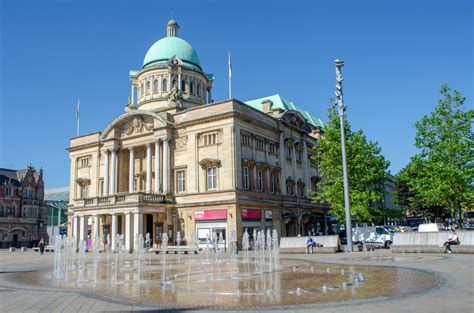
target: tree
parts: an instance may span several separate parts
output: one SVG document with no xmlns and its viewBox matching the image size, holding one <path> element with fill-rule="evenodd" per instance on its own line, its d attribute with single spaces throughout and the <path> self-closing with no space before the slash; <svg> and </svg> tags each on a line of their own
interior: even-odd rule
<svg viewBox="0 0 474 313">
<path fill-rule="evenodd" d="M 439 91 L 442 96 L 435 110 L 415 123 L 416 130 L 415 145 L 421 152 L 413 157 L 401 177 L 406 181 L 413 194 L 410 200 L 412 205 L 418 203 L 426 207 L 435 206 L 441 206 L 447 209 L 449 216 L 454 218 L 461 217 L 462 208 L 472 208 L 474 199 L 473 190 L 474 164 L 474 154 L 472 124 L 474 116 L 474 111 L 466 109 L 464 105 L 466 98 L 461 96 L 459 92 L 451 89 L 448 85 L 443 85 Z"/>
<path fill-rule="evenodd" d="M 433 220 L 437 217 L 447 218 L 449 215 L 445 207 L 437 205 L 438 206 L 427 206 L 421 201 L 421 197 L 413 191 L 411 189 L 408 183 L 409 177 L 413 177 L 418 174 L 415 167 L 407 166 L 401 170 L 396 176 L 396 181 L 395 200 L 398 205 L 403 211 L 403 216 L 410 217 L 422 217 L 430 219 L 428 220 Z"/>
<path fill-rule="evenodd" d="M 380 218 L 382 210 L 381 199 L 384 193 L 384 182 L 389 164 L 381 154 L 381 149 L 376 142 L 369 142 L 361 129 L 353 133 L 347 120 L 345 124 L 346 145 L 351 213 L 352 218 L 354 222 L 369 221 L 374 221 Z M 340 122 L 337 110 L 333 106 L 328 109 L 328 118 L 329 122 L 325 125 L 324 134 L 314 147 L 315 153 L 314 159 L 318 165 L 321 180 L 319 184 L 320 192 L 313 194 L 313 202 L 328 203 L 331 207 L 331 213 L 335 214 L 338 220 L 343 222 L 345 218 L 342 161 L 340 131 Z"/>
</svg>

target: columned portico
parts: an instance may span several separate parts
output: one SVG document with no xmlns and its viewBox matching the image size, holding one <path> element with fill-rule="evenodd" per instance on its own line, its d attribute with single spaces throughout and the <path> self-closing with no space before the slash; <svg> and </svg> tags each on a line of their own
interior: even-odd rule
<svg viewBox="0 0 474 313">
<path fill-rule="evenodd" d="M 111 153 L 111 170 L 110 185 L 110 189 L 109 194 L 111 194 L 111 195 L 116 193 L 117 169 L 117 153 L 116 149 L 113 149 Z"/>
<path fill-rule="evenodd" d="M 152 176 L 152 148 L 151 143 L 148 143 L 146 146 L 146 192 L 149 193 L 151 192 Z"/>
<path fill-rule="evenodd" d="M 170 192 L 169 185 L 169 179 L 170 175 L 169 170 L 169 164 L 170 160 L 169 156 L 170 152 L 169 144 L 169 140 L 170 139 L 166 138 L 163 141 L 163 193 L 167 194 Z"/>
<path fill-rule="evenodd" d="M 107 196 L 109 195 L 109 150 L 106 149 L 104 152 L 105 163 L 104 166 L 105 171 L 104 178 L 104 195 Z"/>
<path fill-rule="evenodd" d="M 138 251 L 138 242 L 136 241 L 137 237 L 137 235 L 142 234 L 143 236 L 143 214 L 139 212 L 135 212 L 134 215 L 133 236 L 134 242 L 135 240 L 134 249 L 136 251 Z"/>
<path fill-rule="evenodd" d="M 86 241 L 87 239 L 87 216 L 83 215 L 81 215 L 80 218 L 80 229 L 79 227 L 80 232 L 79 237 L 80 235 L 80 240 L 82 240 Z"/>
<path fill-rule="evenodd" d="M 93 237 L 92 246 L 95 247 L 96 245 L 95 241 L 97 238 L 99 246 L 97 247 L 100 247 L 100 241 L 101 243 L 99 232 L 99 223 L 100 219 L 98 214 L 94 214 L 93 217 L 93 230 L 92 239 Z"/>
<path fill-rule="evenodd" d="M 116 249 L 116 237 L 118 229 L 118 218 L 117 214 L 113 213 L 112 216 L 111 235 L 110 233 L 111 241 L 111 247 L 114 252 Z"/>
<path fill-rule="evenodd" d="M 134 187 L 135 182 L 134 175 L 135 175 L 134 168 L 134 162 L 135 158 L 134 157 L 134 147 L 129 147 L 130 154 L 129 155 L 129 192 L 133 192 L 135 189 L 135 185 Z"/>
<path fill-rule="evenodd" d="M 129 252 L 131 252 L 133 247 L 132 246 L 133 239 L 132 236 L 132 213 L 130 212 L 126 212 L 125 215 L 125 235 L 124 233 L 125 239 L 125 250 Z"/>
<path fill-rule="evenodd" d="M 156 139 L 155 144 L 155 184 L 154 189 L 155 193 L 159 193 L 160 192 L 161 184 L 161 154 L 160 139 Z"/>
</svg>

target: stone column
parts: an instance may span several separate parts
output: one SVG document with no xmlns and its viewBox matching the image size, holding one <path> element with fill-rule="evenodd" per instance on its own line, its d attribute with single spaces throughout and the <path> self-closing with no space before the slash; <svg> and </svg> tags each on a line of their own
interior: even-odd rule
<svg viewBox="0 0 474 313">
<path fill-rule="evenodd" d="M 130 193 L 134 192 L 135 186 L 134 187 L 135 182 L 134 177 L 135 176 L 134 171 L 134 147 L 130 147 L 129 149 L 130 153 L 129 158 L 129 191 Z"/>
<path fill-rule="evenodd" d="M 296 183 L 296 153 L 295 144 L 292 140 L 292 158 L 291 156 L 292 164 L 292 177 L 295 181 Z"/>
<path fill-rule="evenodd" d="M 131 243 L 133 242 L 132 233 L 132 222 L 131 217 L 132 219 L 132 213 L 130 212 L 126 212 L 125 215 L 125 235 L 124 233 L 125 239 L 125 250 L 129 252 L 131 252 L 133 247 Z"/>
<path fill-rule="evenodd" d="M 310 172 L 308 171 L 309 167 L 308 154 L 306 141 L 303 141 L 303 159 L 302 168 L 303 180 L 305 184 L 304 192 L 304 196 L 308 196 L 309 194 L 308 189 L 309 191 L 311 187 L 310 180 Z"/>
<path fill-rule="evenodd" d="M 99 227 L 100 223 L 99 225 L 100 218 L 99 220 L 99 215 L 95 214 L 94 216 L 93 214 L 93 223 L 94 221 L 93 233 L 92 237 L 93 241 L 92 240 L 93 247 L 95 247 L 95 243 L 96 235 L 97 233 L 97 239 L 99 242 L 99 248 L 100 246 L 100 240 Z"/>
<path fill-rule="evenodd" d="M 113 213 L 112 216 L 111 235 L 110 233 L 111 239 L 111 247 L 114 252 L 116 249 L 116 238 L 118 227 L 118 217 L 116 213 Z"/>
<path fill-rule="evenodd" d="M 169 139 L 164 139 L 163 144 L 163 193 L 167 194 L 170 192 L 169 187 L 169 176 L 170 178 L 169 169 L 169 162 L 170 156 Z"/>
<path fill-rule="evenodd" d="M 79 232 L 80 230 L 79 236 L 80 234 L 80 240 L 88 241 L 87 240 L 87 216 L 81 215 L 80 218 L 80 225 Z"/>
<path fill-rule="evenodd" d="M 280 132 L 279 147 L 279 158 L 281 170 L 280 173 L 280 193 L 284 195 L 286 195 L 286 163 L 285 150 L 284 141 L 285 137 L 283 131 L 281 134 Z"/>
<path fill-rule="evenodd" d="M 147 193 L 151 193 L 152 173 L 152 158 L 151 143 L 148 143 L 147 146 L 147 150 L 146 169 L 146 191 Z"/>
<path fill-rule="evenodd" d="M 133 233 L 134 247 L 134 251 L 138 251 L 138 246 L 136 241 L 135 243 L 135 239 L 137 235 L 142 234 L 143 236 L 143 217 L 142 213 L 138 212 L 137 212 L 135 213 L 134 214 L 134 218 Z"/>
<path fill-rule="evenodd" d="M 155 184 L 154 189 L 155 193 L 159 193 L 160 192 L 161 184 L 161 162 L 160 157 L 161 159 L 160 139 L 155 140 Z"/>
<path fill-rule="evenodd" d="M 111 153 L 111 172 L 110 185 L 110 189 L 109 194 L 111 194 L 111 195 L 116 193 L 116 168 L 117 152 L 114 148 Z"/>
<path fill-rule="evenodd" d="M 104 153 L 105 159 L 105 163 L 104 168 L 105 166 L 104 183 L 104 196 L 108 196 L 109 194 L 109 150 L 105 150 Z"/>
</svg>

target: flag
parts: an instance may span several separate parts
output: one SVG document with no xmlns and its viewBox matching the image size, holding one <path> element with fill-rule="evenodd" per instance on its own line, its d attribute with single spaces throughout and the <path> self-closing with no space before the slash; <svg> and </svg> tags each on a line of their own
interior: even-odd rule
<svg viewBox="0 0 474 313">
<path fill-rule="evenodd" d="M 228 61 L 229 73 L 229 77 L 232 77 L 232 71 L 231 56 L 229 51 L 228 56 Z"/>
<path fill-rule="evenodd" d="M 78 100 L 76 112 L 76 119 L 79 119 L 80 115 L 80 100 Z"/>
</svg>

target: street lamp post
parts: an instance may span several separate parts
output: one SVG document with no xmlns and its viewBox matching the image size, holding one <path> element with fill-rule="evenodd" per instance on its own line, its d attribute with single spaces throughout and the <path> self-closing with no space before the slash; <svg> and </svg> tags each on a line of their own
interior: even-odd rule
<svg viewBox="0 0 474 313">
<path fill-rule="evenodd" d="M 345 65 L 343 60 L 335 59 L 336 73 L 336 89 L 335 93 L 337 98 L 335 105 L 337 105 L 339 114 L 340 122 L 341 141 L 342 151 L 343 173 L 344 194 L 345 210 L 346 229 L 347 247 L 347 251 L 351 252 L 353 251 L 352 234 L 352 230 L 350 208 L 349 188 L 348 181 L 347 165 L 346 156 L 345 135 L 344 118 L 344 114 L 346 107 L 344 104 L 343 97 L 342 84 L 343 78 L 341 74 L 341 67 Z"/>
</svg>

